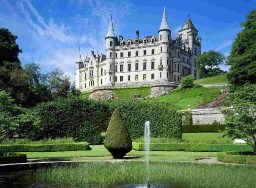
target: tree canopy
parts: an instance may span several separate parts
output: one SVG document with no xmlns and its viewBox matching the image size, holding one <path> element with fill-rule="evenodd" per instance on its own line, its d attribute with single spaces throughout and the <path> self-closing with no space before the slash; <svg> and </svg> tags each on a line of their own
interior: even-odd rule
<svg viewBox="0 0 256 188">
<path fill-rule="evenodd" d="M 196 61 L 197 67 L 198 70 L 199 68 L 202 79 L 204 77 L 215 76 L 217 75 L 213 75 L 213 73 L 216 74 L 216 72 L 220 72 L 215 69 L 219 70 L 218 66 L 224 63 L 225 57 L 224 55 L 220 53 L 213 50 L 209 50 L 211 51 L 205 52 L 198 57 L 197 57 Z"/>
<path fill-rule="evenodd" d="M 243 28 L 242 32 L 239 33 L 236 38 L 233 44 L 230 55 L 228 58 L 228 62 L 227 63 L 232 66 L 231 67 L 227 77 L 230 83 L 236 86 L 240 86 L 245 84 L 246 83 L 256 83 L 256 9 L 255 9 L 248 14 L 246 19 L 241 25 Z"/>
</svg>

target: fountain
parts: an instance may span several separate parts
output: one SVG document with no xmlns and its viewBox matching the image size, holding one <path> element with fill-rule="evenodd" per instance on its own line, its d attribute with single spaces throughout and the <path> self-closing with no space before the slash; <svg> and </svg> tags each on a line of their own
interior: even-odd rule
<svg viewBox="0 0 256 188">
<path fill-rule="evenodd" d="M 150 187 L 149 174 L 149 162 L 150 158 L 149 154 L 150 148 L 150 122 L 148 121 L 145 122 L 144 137 L 145 152 L 146 156 L 146 175 L 147 187 Z"/>
</svg>

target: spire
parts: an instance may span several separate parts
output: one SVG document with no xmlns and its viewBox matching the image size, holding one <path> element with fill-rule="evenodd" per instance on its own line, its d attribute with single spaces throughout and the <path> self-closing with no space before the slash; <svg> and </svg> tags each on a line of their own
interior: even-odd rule
<svg viewBox="0 0 256 188">
<path fill-rule="evenodd" d="M 164 8 L 163 15 L 161 25 L 159 31 L 162 30 L 170 30 L 167 22 L 167 19 L 165 7 Z"/>
<path fill-rule="evenodd" d="M 80 47 L 79 46 L 79 51 L 78 58 L 77 62 L 84 62 L 82 60 L 80 51 Z"/>
<path fill-rule="evenodd" d="M 113 27 L 112 16 L 111 14 L 110 19 L 109 26 L 107 35 L 105 36 L 108 37 L 115 37 L 114 28 Z"/>
<path fill-rule="evenodd" d="M 188 15 L 188 17 L 185 23 L 182 27 L 182 29 L 186 29 L 191 28 L 197 31 L 198 31 L 195 27 L 190 18 L 190 15 Z"/>
</svg>

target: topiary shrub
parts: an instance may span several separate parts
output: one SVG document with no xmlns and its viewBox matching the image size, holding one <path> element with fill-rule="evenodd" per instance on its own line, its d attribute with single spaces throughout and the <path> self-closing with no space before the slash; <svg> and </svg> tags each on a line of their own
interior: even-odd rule
<svg viewBox="0 0 256 188">
<path fill-rule="evenodd" d="M 107 129 L 106 136 L 104 143 L 105 148 L 111 153 L 114 159 L 119 159 L 123 158 L 126 154 L 132 150 L 132 141 L 129 134 L 127 127 L 126 127 L 124 122 L 122 119 L 118 109 L 116 109 L 113 113 L 110 120 L 109 125 Z"/>
</svg>

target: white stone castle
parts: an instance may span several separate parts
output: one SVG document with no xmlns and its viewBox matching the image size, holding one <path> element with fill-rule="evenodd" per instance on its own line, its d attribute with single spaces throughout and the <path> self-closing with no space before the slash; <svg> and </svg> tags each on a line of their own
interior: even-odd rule
<svg viewBox="0 0 256 188">
<path fill-rule="evenodd" d="M 116 37 L 111 16 L 107 34 L 105 40 L 106 55 L 101 55 L 95 54 L 93 50 L 88 58 L 87 56 L 83 62 L 81 56 L 79 48 L 79 57 L 76 63 L 76 88 L 84 92 L 102 88 L 110 88 L 114 86 L 120 87 L 125 86 L 131 87 L 142 86 L 146 86 L 177 85 L 182 77 L 189 75 L 193 75 L 197 78 L 199 78 L 199 73 L 196 68 L 196 57 L 201 54 L 201 39 L 198 35 L 198 31 L 193 24 L 189 16 L 186 22 L 179 31 L 179 36 L 173 40 L 171 37 L 171 31 L 168 25 L 165 8 L 164 8 L 162 20 L 160 27 L 158 31 L 158 36 L 147 36 L 143 38 L 140 38 L 139 31 L 136 31 L 136 38 L 132 39 L 124 40 L 122 36 Z"/>
</svg>

